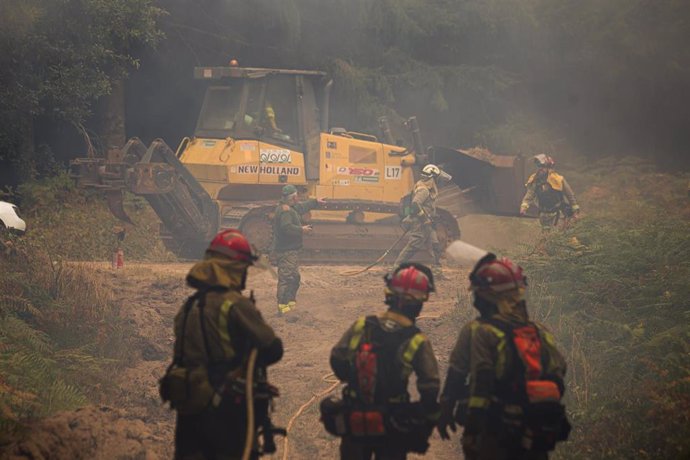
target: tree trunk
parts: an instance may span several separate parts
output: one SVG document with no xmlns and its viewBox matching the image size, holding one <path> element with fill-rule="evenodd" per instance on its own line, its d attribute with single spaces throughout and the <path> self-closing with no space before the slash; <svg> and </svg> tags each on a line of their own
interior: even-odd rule
<svg viewBox="0 0 690 460">
<path fill-rule="evenodd" d="M 98 102 L 96 110 L 97 116 L 97 131 L 102 143 L 102 148 L 106 151 L 111 148 L 120 148 L 124 146 L 126 140 L 125 123 L 125 85 L 123 79 L 112 81 L 112 89 L 110 94 L 102 97 Z"/>
</svg>

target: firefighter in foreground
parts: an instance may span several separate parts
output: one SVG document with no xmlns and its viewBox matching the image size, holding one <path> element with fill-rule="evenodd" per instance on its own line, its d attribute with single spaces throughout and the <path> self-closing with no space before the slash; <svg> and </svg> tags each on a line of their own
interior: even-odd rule
<svg viewBox="0 0 690 460">
<path fill-rule="evenodd" d="M 302 215 L 324 203 L 324 199 L 312 199 L 300 202 L 295 185 L 287 184 L 282 189 L 282 198 L 275 212 L 273 227 L 274 242 L 273 247 L 277 261 L 278 275 L 277 295 L 278 309 L 280 313 L 284 314 L 295 308 L 297 291 L 299 290 L 301 278 L 299 270 L 299 253 L 303 246 L 303 235 L 312 232 L 312 225 L 302 225 Z"/>
<path fill-rule="evenodd" d="M 526 186 L 527 190 L 520 207 L 520 214 L 525 215 L 532 204 L 536 205 L 539 211 L 539 220 L 543 231 L 548 231 L 557 225 L 561 215 L 566 219 L 577 217 L 579 213 L 579 206 L 572 190 L 565 178 L 554 171 L 555 162 L 551 157 L 544 154 L 540 154 L 533 157 L 537 170 L 528 180 Z"/>
<path fill-rule="evenodd" d="M 476 265 L 470 276 L 470 287 L 473 293 L 473 304 L 481 315 L 463 327 L 451 354 L 448 372 L 441 400 L 441 415 L 438 427 L 442 439 L 449 439 L 448 429 L 456 431 L 456 422 L 464 427 L 462 445 L 466 460 L 542 460 L 548 458 L 548 452 L 554 449 L 556 442 L 566 439 L 570 429 L 561 400 L 564 390 L 565 361 L 555 344 L 554 338 L 544 327 L 529 320 L 524 297 L 527 282 L 521 268 L 506 258 L 499 259 L 493 254 L 487 254 Z"/>
<path fill-rule="evenodd" d="M 436 219 L 436 200 L 438 196 L 437 180 L 450 180 L 450 176 L 444 172 L 436 165 L 428 164 L 422 170 L 420 179 L 414 186 L 411 204 L 410 215 L 405 217 L 403 223 L 409 226 L 409 238 L 406 246 L 402 249 L 393 266 L 397 266 L 411 259 L 418 251 L 428 249 L 432 255 L 435 272 L 440 270 L 441 264 L 442 249 L 435 230 L 434 220 Z"/>
<path fill-rule="evenodd" d="M 378 316 L 360 317 L 348 330 L 332 350 L 330 362 L 336 377 L 346 383 L 342 401 L 330 398 L 321 402 L 322 420 L 328 431 L 343 438 L 340 449 L 341 459 L 354 460 L 374 458 L 384 460 L 405 459 L 408 452 L 426 453 L 429 437 L 438 417 L 437 397 L 440 385 L 437 364 L 430 342 L 415 325 L 415 321 L 434 286 L 433 276 L 429 268 L 418 264 L 403 264 L 385 278 L 385 302 L 390 308 Z M 421 401 L 411 402 L 407 389 L 409 376 L 414 370 Z"/>
<path fill-rule="evenodd" d="M 253 438 L 247 442 L 247 408 L 245 391 L 247 378 L 254 381 L 254 399 L 252 407 L 255 421 L 254 432 L 263 431 L 264 447 L 271 443 L 272 426 L 268 417 L 269 399 L 278 392 L 266 382 L 266 367 L 280 360 L 283 353 L 282 342 L 262 317 L 252 298 L 243 296 L 248 268 L 258 259 L 246 239 L 238 230 L 230 229 L 219 233 L 210 244 L 203 260 L 193 266 L 186 278 L 187 284 L 196 290 L 175 317 L 175 340 L 173 361 L 161 381 L 161 397 L 177 411 L 177 422 L 175 434 L 175 459 L 240 459 L 247 444 L 254 446 Z M 255 356 L 255 372 L 250 376 L 246 373 L 248 356 Z M 257 458 L 259 454 L 254 449 L 249 458 Z"/>
</svg>

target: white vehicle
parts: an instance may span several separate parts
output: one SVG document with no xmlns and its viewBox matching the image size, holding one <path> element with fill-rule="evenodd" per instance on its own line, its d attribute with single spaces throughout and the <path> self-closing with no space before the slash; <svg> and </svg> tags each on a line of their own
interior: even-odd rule
<svg viewBox="0 0 690 460">
<path fill-rule="evenodd" d="M 20 218 L 18 214 L 18 208 L 13 204 L 4 201 L 0 201 L 0 230 L 6 228 L 15 230 L 23 233 L 26 229 L 26 222 Z"/>
</svg>

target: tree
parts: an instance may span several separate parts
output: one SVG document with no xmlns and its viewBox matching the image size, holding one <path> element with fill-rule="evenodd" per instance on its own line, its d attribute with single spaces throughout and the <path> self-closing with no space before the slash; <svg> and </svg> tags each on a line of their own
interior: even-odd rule
<svg viewBox="0 0 690 460">
<path fill-rule="evenodd" d="M 153 5 L 153 0 L 4 0 L 0 5 L 0 161 L 11 164 L 24 178 L 31 176 L 36 168 L 33 142 L 34 122 L 39 118 L 66 122 L 78 128 L 91 113 L 93 103 L 98 98 L 111 92 L 113 82 L 123 78 L 128 70 L 139 65 L 133 54 L 141 46 L 153 45 L 162 37 L 156 23 L 162 11 Z"/>
</svg>

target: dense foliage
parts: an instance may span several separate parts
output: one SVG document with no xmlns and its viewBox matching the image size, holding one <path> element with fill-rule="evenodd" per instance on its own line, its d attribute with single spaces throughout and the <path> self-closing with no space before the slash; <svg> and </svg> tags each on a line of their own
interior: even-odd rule
<svg viewBox="0 0 690 460">
<path fill-rule="evenodd" d="M 127 194 L 124 203 L 128 213 L 137 225 L 128 226 L 124 239 L 120 244 L 115 231 L 121 230 L 122 223 L 110 213 L 103 197 L 96 192 L 85 192 L 77 188 L 73 180 L 66 174 L 62 173 L 44 179 L 27 182 L 18 187 L 15 192 L 6 197 L 0 192 L 0 198 L 22 203 L 21 210 L 22 215 L 28 222 L 28 231 L 22 239 L 33 245 L 41 245 L 54 260 L 109 261 L 118 244 L 123 248 L 126 259 L 133 259 L 141 261 L 172 261 L 175 257 L 165 249 L 159 237 L 159 222 L 154 212 L 143 198 Z"/>
<path fill-rule="evenodd" d="M 574 424 L 570 445 L 559 453 L 562 458 L 686 458 L 690 453 L 688 414 L 690 410 L 690 330 L 688 315 L 690 308 L 690 260 L 690 205 L 684 189 L 688 178 L 658 174 L 650 165 L 633 161 L 605 160 L 580 171 L 595 183 L 581 194 L 589 215 L 572 229 L 549 236 L 541 248 L 528 255 L 516 255 L 523 261 L 530 279 L 530 308 L 535 316 L 551 326 L 566 351 L 569 365 L 567 402 Z"/>
<path fill-rule="evenodd" d="M 53 257 L 49 241 L 42 242 L 8 238 L 3 234 L 0 240 L 0 358 L 0 444 L 9 439 L 25 420 L 84 405 L 88 401 L 99 402 L 112 386 L 117 373 L 128 361 L 133 333 L 131 326 L 119 314 L 110 290 L 89 267 L 65 263 Z"/>
<path fill-rule="evenodd" d="M 374 131 L 376 117 L 386 114 L 395 119 L 418 114 L 427 142 L 461 147 L 481 143 L 497 151 L 576 150 L 594 154 L 622 151 L 679 158 L 690 139 L 685 123 L 690 116 L 690 50 L 685 45 L 690 39 L 690 3 L 676 0 L 457 0 L 224 0 L 158 0 L 58 0 L 6 0 L 0 6 L 0 160 L 16 159 L 24 172 L 45 161 L 32 153 L 53 151 L 62 161 L 85 150 L 81 140 L 63 145 L 71 129 L 54 132 L 54 120 L 80 125 L 93 110 L 93 101 L 111 91 L 113 81 L 138 64 L 142 64 L 127 84 L 127 133 L 149 140 L 161 136 L 172 145 L 192 131 L 201 95 L 191 77 L 193 65 L 223 64 L 233 57 L 248 66 L 319 68 L 330 71 L 336 78 L 335 123 L 359 130 Z M 39 143 L 36 148 L 28 141 L 34 126 Z M 160 42 L 155 50 L 144 45 Z M 45 140 L 51 149 L 40 147 Z"/>
<path fill-rule="evenodd" d="M 249 66 L 325 68 L 336 77 L 335 123 L 354 129 L 374 131 L 378 115 L 419 116 L 427 143 L 468 146 L 479 142 L 497 151 L 576 150 L 594 153 L 630 151 L 646 154 L 679 153 L 690 139 L 683 125 L 690 115 L 687 97 L 690 80 L 690 54 L 685 44 L 690 38 L 690 3 L 671 0 L 651 2 L 647 0 L 458 0 L 255 0 L 249 3 L 237 0 L 189 2 L 178 0 L 164 0 L 161 4 L 169 13 L 160 23 L 168 38 L 157 50 L 146 54 L 142 61 L 148 65 L 130 81 L 130 128 L 147 139 L 162 136 L 172 144 L 191 131 L 199 99 L 190 76 L 193 65 L 224 64 L 232 57 Z"/>
<path fill-rule="evenodd" d="M 24 178 L 29 177 L 39 168 L 34 138 L 42 133 L 34 133 L 36 124 L 49 125 L 62 122 L 77 128 L 86 121 L 97 98 L 109 93 L 113 82 L 125 76 L 128 70 L 137 66 L 138 62 L 132 53 L 139 45 L 155 43 L 161 36 L 154 24 L 161 11 L 153 5 L 153 0 L 4 0 L 0 5 L 0 162 L 14 165 Z"/>
</svg>

